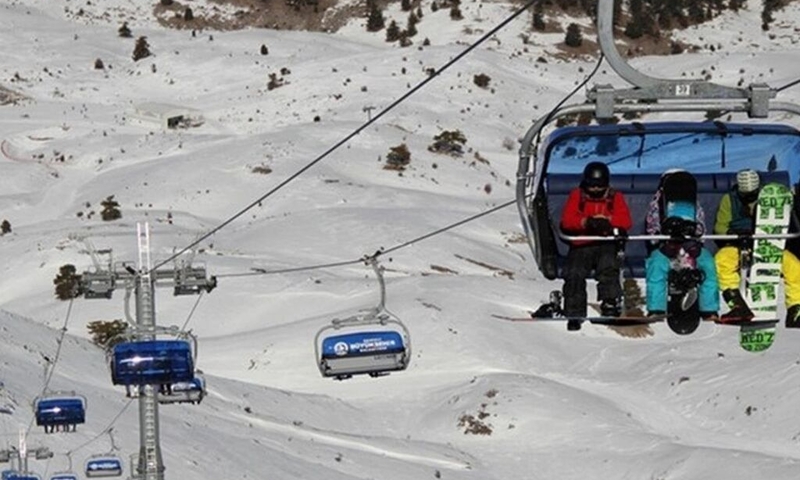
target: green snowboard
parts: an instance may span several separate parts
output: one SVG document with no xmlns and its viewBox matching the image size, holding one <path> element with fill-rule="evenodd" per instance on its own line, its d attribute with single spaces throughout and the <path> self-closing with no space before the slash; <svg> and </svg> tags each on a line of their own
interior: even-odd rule
<svg viewBox="0 0 800 480">
<path fill-rule="evenodd" d="M 754 241 L 750 266 L 745 285 L 746 299 L 755 316 L 754 321 L 740 325 L 740 344 L 743 349 L 753 352 L 763 351 L 771 346 L 775 337 L 777 320 L 777 305 L 779 301 L 779 286 L 782 281 L 781 276 L 782 258 L 786 239 L 756 239 Z M 768 183 L 761 188 L 757 205 L 755 234 L 787 234 L 792 210 L 793 194 L 787 186 L 777 183 Z"/>
</svg>

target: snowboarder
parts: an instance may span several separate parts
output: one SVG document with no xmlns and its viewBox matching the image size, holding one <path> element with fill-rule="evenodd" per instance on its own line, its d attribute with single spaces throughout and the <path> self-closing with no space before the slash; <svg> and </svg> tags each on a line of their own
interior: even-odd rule
<svg viewBox="0 0 800 480">
<path fill-rule="evenodd" d="M 714 234 L 734 234 L 742 236 L 741 240 L 721 242 L 720 247 L 715 256 L 715 261 L 718 279 L 723 298 L 730 310 L 721 316 L 721 321 L 746 321 L 754 319 L 754 314 L 742 296 L 740 290 L 740 252 L 742 248 L 752 249 L 752 239 L 748 238 L 755 231 L 755 213 L 760 187 L 760 179 L 758 173 L 751 169 L 742 169 L 736 175 L 736 184 L 722 197 L 717 213 L 714 229 Z"/>
<path fill-rule="evenodd" d="M 685 263 L 688 268 L 699 270 L 702 274 L 698 290 L 700 316 L 704 319 L 716 320 L 719 308 L 719 287 L 714 259 L 698 238 L 705 232 L 705 217 L 703 208 L 697 200 L 696 189 L 696 181 L 690 173 L 680 169 L 673 169 L 662 173 L 659 185 L 649 205 L 645 226 L 646 233 L 652 235 L 665 234 L 674 237 L 666 241 L 650 242 L 647 247 L 650 252 L 646 261 L 646 301 L 649 316 L 666 315 L 669 272 L 675 263 Z M 669 181 L 669 192 L 665 192 L 665 184 Z"/>
<path fill-rule="evenodd" d="M 620 317 L 622 290 L 620 283 L 620 266 L 617 253 L 618 245 L 615 241 L 576 241 L 571 242 L 565 265 L 563 290 L 564 304 L 564 315 L 569 318 L 585 318 L 587 314 L 587 279 L 594 269 L 598 298 L 601 302 L 601 316 Z M 560 225 L 562 231 L 568 235 L 609 236 L 625 235 L 632 225 L 629 208 L 622 194 L 610 187 L 610 173 L 607 165 L 600 162 L 591 162 L 585 167 L 580 185 L 571 191 L 563 210 Z M 569 330 L 579 330 L 582 323 L 578 320 L 570 320 L 567 326 Z"/>
<path fill-rule="evenodd" d="M 794 238 L 786 240 L 782 263 L 782 271 L 784 279 L 785 303 L 787 312 L 785 322 L 786 328 L 800 328 L 800 238 Z M 800 217 L 800 182 L 795 187 L 792 218 L 790 224 L 789 233 L 800 233 L 800 226 L 797 221 Z"/>
</svg>

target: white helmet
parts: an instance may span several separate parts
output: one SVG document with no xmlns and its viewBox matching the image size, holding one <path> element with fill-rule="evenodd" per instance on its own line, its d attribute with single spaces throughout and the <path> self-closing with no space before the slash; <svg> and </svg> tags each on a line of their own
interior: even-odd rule
<svg viewBox="0 0 800 480">
<path fill-rule="evenodd" d="M 758 190 L 760 185 L 760 181 L 758 173 L 751 169 L 744 169 L 737 172 L 736 179 L 738 187 L 738 191 L 743 194 L 753 192 Z"/>
<path fill-rule="evenodd" d="M 668 169 L 662 173 L 661 178 L 664 178 L 672 174 L 682 172 L 686 172 L 686 170 L 681 168 L 672 168 Z"/>
</svg>

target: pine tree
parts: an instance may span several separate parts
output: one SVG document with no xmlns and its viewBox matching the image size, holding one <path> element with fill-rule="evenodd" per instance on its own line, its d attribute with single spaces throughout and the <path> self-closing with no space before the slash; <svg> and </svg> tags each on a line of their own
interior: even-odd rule
<svg viewBox="0 0 800 480">
<path fill-rule="evenodd" d="M 87 329 L 94 343 L 100 347 L 105 349 L 109 349 L 124 340 L 122 336 L 128 330 L 128 324 L 120 319 L 110 321 L 104 321 L 98 320 L 87 323 Z"/>
<path fill-rule="evenodd" d="M 450 131 L 446 130 L 433 137 L 434 143 L 428 146 L 428 150 L 432 152 L 450 155 L 456 157 L 462 156 L 464 152 L 463 146 L 466 144 L 467 140 L 464 134 L 459 130 Z M 487 86 L 489 78 L 487 75 Z"/>
<path fill-rule="evenodd" d="M 781 0 L 763 0 L 763 8 L 761 16 L 762 22 L 762 30 L 766 31 L 769 30 L 769 24 L 773 22 L 774 20 L 773 14 L 775 10 L 781 6 Z"/>
<path fill-rule="evenodd" d="M 542 5 L 541 1 L 535 4 L 532 16 L 532 26 L 534 30 L 542 31 L 546 28 L 546 24 L 544 18 L 544 14 Z"/>
<path fill-rule="evenodd" d="M 77 297 L 83 293 L 80 284 L 81 276 L 76 273 L 77 271 L 75 266 L 71 264 L 66 264 L 60 267 L 59 272 L 53 281 L 55 285 L 55 295 L 60 300 L 68 300 Z"/>
<path fill-rule="evenodd" d="M 728 9 L 735 11 L 733 12 L 738 12 L 739 10 L 744 8 L 746 0 L 730 0 Z"/>
<path fill-rule="evenodd" d="M 114 200 L 114 196 L 112 195 L 101 202 L 103 209 L 101 212 L 101 216 L 102 220 L 106 221 L 110 221 L 122 218 L 121 210 L 120 212 L 119 207 L 119 203 Z"/>
<path fill-rule="evenodd" d="M 396 22 L 392 20 L 386 30 L 386 42 L 393 42 L 397 41 L 400 37 L 400 30 Z"/>
<path fill-rule="evenodd" d="M 454 4 L 451 6 L 450 13 L 450 18 L 453 20 L 461 20 L 463 19 L 463 15 L 458 5 L 459 4 Z"/>
<path fill-rule="evenodd" d="M 368 8 L 367 31 L 371 32 L 375 32 L 379 31 L 384 28 L 385 24 L 385 19 L 380 8 L 375 0 L 368 0 Z"/>
<path fill-rule="evenodd" d="M 407 22 L 406 35 L 407 37 L 411 37 L 415 36 L 418 32 L 416 28 L 416 25 L 419 21 L 414 12 L 412 11 L 409 15 Z"/>
<path fill-rule="evenodd" d="M 702 23 L 705 19 L 705 11 L 702 6 L 697 2 L 691 2 L 688 9 L 688 13 L 689 17 L 692 21 L 696 23 Z"/>
<path fill-rule="evenodd" d="M 10 222 L 7 220 L 3 220 L 1 224 L 0 225 L 0 234 L 4 235 L 11 232 L 12 231 Z"/>
<path fill-rule="evenodd" d="M 642 23 L 640 20 L 633 19 L 628 22 L 625 28 L 624 33 L 628 38 L 635 39 L 642 37 L 644 34 Z"/>
<path fill-rule="evenodd" d="M 123 38 L 130 38 L 132 37 L 132 33 L 129 27 L 128 26 L 127 22 L 124 22 L 120 27 L 118 30 L 118 35 Z"/>
<path fill-rule="evenodd" d="M 192 9 L 190 7 L 186 7 L 183 17 L 184 21 L 192 21 L 194 18 Z"/>
<path fill-rule="evenodd" d="M 582 35 L 581 30 L 579 25 L 575 23 L 568 24 L 565 39 L 565 44 L 570 47 L 576 48 L 582 46 Z"/>
<path fill-rule="evenodd" d="M 386 165 L 383 167 L 386 169 L 403 171 L 410 162 L 411 158 L 411 155 L 406 144 L 404 142 L 403 144 L 396 146 L 390 148 L 390 152 L 387 155 Z"/>
<path fill-rule="evenodd" d="M 412 4 L 411 0 L 401 0 L 401 10 L 404 11 L 410 11 L 412 8 Z"/>
<path fill-rule="evenodd" d="M 151 56 L 150 48 L 145 36 L 142 36 L 137 39 L 132 57 L 134 61 L 137 61 L 144 58 Z"/>
</svg>

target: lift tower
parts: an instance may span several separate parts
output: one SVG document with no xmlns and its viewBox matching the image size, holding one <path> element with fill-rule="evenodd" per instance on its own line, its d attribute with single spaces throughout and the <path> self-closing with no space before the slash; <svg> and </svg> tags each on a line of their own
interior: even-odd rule
<svg viewBox="0 0 800 480">
<path fill-rule="evenodd" d="M 95 264 L 95 270 L 84 272 L 81 278 L 81 287 L 86 298 L 111 298 L 113 291 L 121 285 L 135 293 L 135 323 L 133 327 L 135 341 L 151 341 L 156 339 L 157 333 L 179 333 L 176 328 L 168 329 L 156 325 L 155 304 L 155 286 L 172 286 L 174 295 L 188 295 L 211 291 L 216 285 L 216 277 L 207 277 L 205 267 L 192 267 L 191 262 L 175 262 L 174 268 L 153 270 L 151 262 L 149 224 L 137 224 L 138 264 L 136 269 L 124 263 L 118 266 L 112 265 L 107 270 Z M 135 480 L 164 480 L 164 466 L 160 446 L 158 389 L 160 385 L 145 385 L 135 387 L 138 391 L 140 434 L 140 445 L 138 459 L 135 466 L 131 465 L 131 478 Z"/>
</svg>

